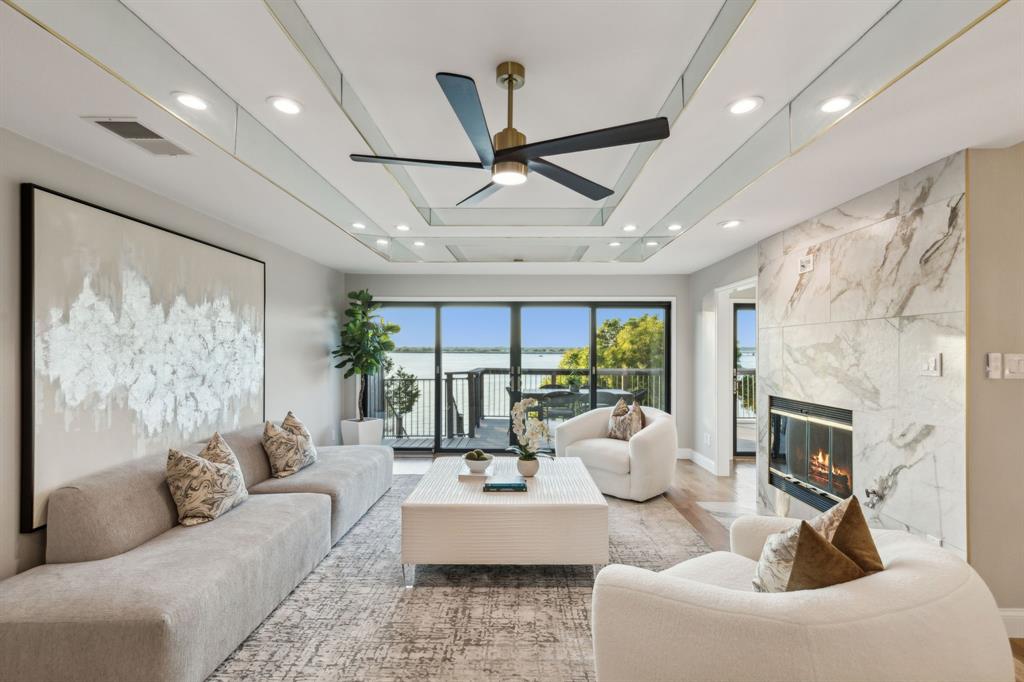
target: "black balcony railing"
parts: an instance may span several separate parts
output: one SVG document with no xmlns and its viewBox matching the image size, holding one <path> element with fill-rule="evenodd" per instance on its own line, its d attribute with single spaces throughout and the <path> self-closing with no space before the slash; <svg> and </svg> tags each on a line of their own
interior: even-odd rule
<svg viewBox="0 0 1024 682">
<path fill-rule="evenodd" d="M 513 402 L 511 374 L 509 368 L 476 368 L 471 370 L 446 372 L 441 379 L 442 438 L 475 437 L 484 419 L 508 419 Z M 368 414 L 384 419 L 385 438 L 433 438 L 435 403 L 435 380 L 384 378 L 374 376 L 369 378 L 368 395 Z M 538 414 L 551 421 L 565 419 L 590 409 L 590 392 L 587 374 L 576 370 L 556 368 L 522 368 L 520 378 L 521 396 L 538 398 Z M 662 368 L 599 368 L 597 372 L 597 406 L 613 405 L 619 398 L 661 409 L 665 408 L 665 376 Z M 419 394 L 409 410 L 400 414 L 393 403 L 411 402 L 400 397 L 415 392 Z"/>
</svg>

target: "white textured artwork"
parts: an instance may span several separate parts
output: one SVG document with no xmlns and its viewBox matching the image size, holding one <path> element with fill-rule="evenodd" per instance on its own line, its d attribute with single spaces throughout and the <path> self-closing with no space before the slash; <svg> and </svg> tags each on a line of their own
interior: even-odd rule
<svg viewBox="0 0 1024 682">
<path fill-rule="evenodd" d="M 121 300 L 116 302 L 97 295 L 87 274 L 81 290 L 68 309 L 51 308 L 46 330 L 36 336 L 36 370 L 59 387 L 58 398 L 67 409 L 89 408 L 101 415 L 115 405 L 129 408 L 148 437 L 157 436 L 169 427 L 195 438 L 205 423 L 237 424 L 241 408 L 261 396 L 263 376 L 263 334 L 235 314 L 227 296 L 192 304 L 179 295 L 168 308 L 153 299 L 150 286 L 140 274 L 126 268 L 121 275 Z"/>
<path fill-rule="evenodd" d="M 260 261 L 30 185 L 22 185 L 23 240 L 32 250 L 30 277 L 23 281 L 31 299 L 31 321 L 22 331 L 24 344 L 32 350 L 31 366 L 23 368 L 32 407 L 32 436 L 23 453 L 23 468 L 29 475 L 24 480 L 21 526 L 24 532 L 45 525 L 47 496 L 56 488 L 119 463 L 206 440 L 214 433 L 260 423 L 264 419 L 265 265 Z"/>
</svg>

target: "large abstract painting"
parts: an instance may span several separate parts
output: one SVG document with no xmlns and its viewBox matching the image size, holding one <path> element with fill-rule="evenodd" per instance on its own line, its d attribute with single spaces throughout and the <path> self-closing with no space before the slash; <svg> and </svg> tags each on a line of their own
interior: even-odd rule
<svg viewBox="0 0 1024 682">
<path fill-rule="evenodd" d="M 213 432 L 259 422 L 264 418 L 264 357 L 265 263 L 27 183 L 22 185 L 23 385 L 22 532 L 44 526 L 48 493 L 69 481 L 131 459 L 209 437 Z"/>
</svg>

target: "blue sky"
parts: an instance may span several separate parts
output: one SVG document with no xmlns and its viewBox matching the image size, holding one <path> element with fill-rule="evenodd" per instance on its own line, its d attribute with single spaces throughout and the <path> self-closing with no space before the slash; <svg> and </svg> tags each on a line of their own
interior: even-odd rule
<svg viewBox="0 0 1024 682">
<path fill-rule="evenodd" d="M 581 347 L 587 345 L 589 334 L 589 308 L 574 306 L 524 306 L 522 310 L 523 347 Z M 445 346 L 507 347 L 509 343 L 510 325 L 510 310 L 505 307 L 452 306 L 442 308 L 442 338 Z M 397 347 L 418 346 L 432 346 L 434 341 L 434 308 L 417 308 L 385 307 L 380 312 L 386 320 L 399 324 L 402 330 L 393 337 Z M 663 316 L 661 309 L 627 308 L 600 308 L 597 313 L 597 325 L 610 318 L 626 319 L 647 313 Z"/>
<path fill-rule="evenodd" d="M 756 314 L 754 310 L 740 310 L 737 315 L 736 324 L 737 339 L 740 347 L 754 347 L 756 343 Z"/>
</svg>

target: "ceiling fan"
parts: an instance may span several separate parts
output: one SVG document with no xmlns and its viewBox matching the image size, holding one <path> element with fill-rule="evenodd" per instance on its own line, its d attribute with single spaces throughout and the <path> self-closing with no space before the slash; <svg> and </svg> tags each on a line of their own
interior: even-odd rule
<svg viewBox="0 0 1024 682">
<path fill-rule="evenodd" d="M 525 84 L 525 69 L 521 64 L 509 61 L 498 65 L 496 78 L 499 86 L 507 90 L 507 127 L 491 138 L 474 80 L 467 76 L 443 72 L 436 74 L 436 78 L 477 153 L 480 162 L 447 161 L 355 154 L 349 155 L 353 161 L 397 165 L 483 169 L 491 172 L 491 182 L 459 202 L 457 206 L 473 205 L 492 195 L 504 186 L 523 184 L 531 170 L 595 201 L 611 196 L 612 190 L 546 160 L 542 157 L 665 139 L 670 133 L 667 118 L 661 117 L 528 144 L 525 135 L 513 127 L 513 92 Z"/>
</svg>

